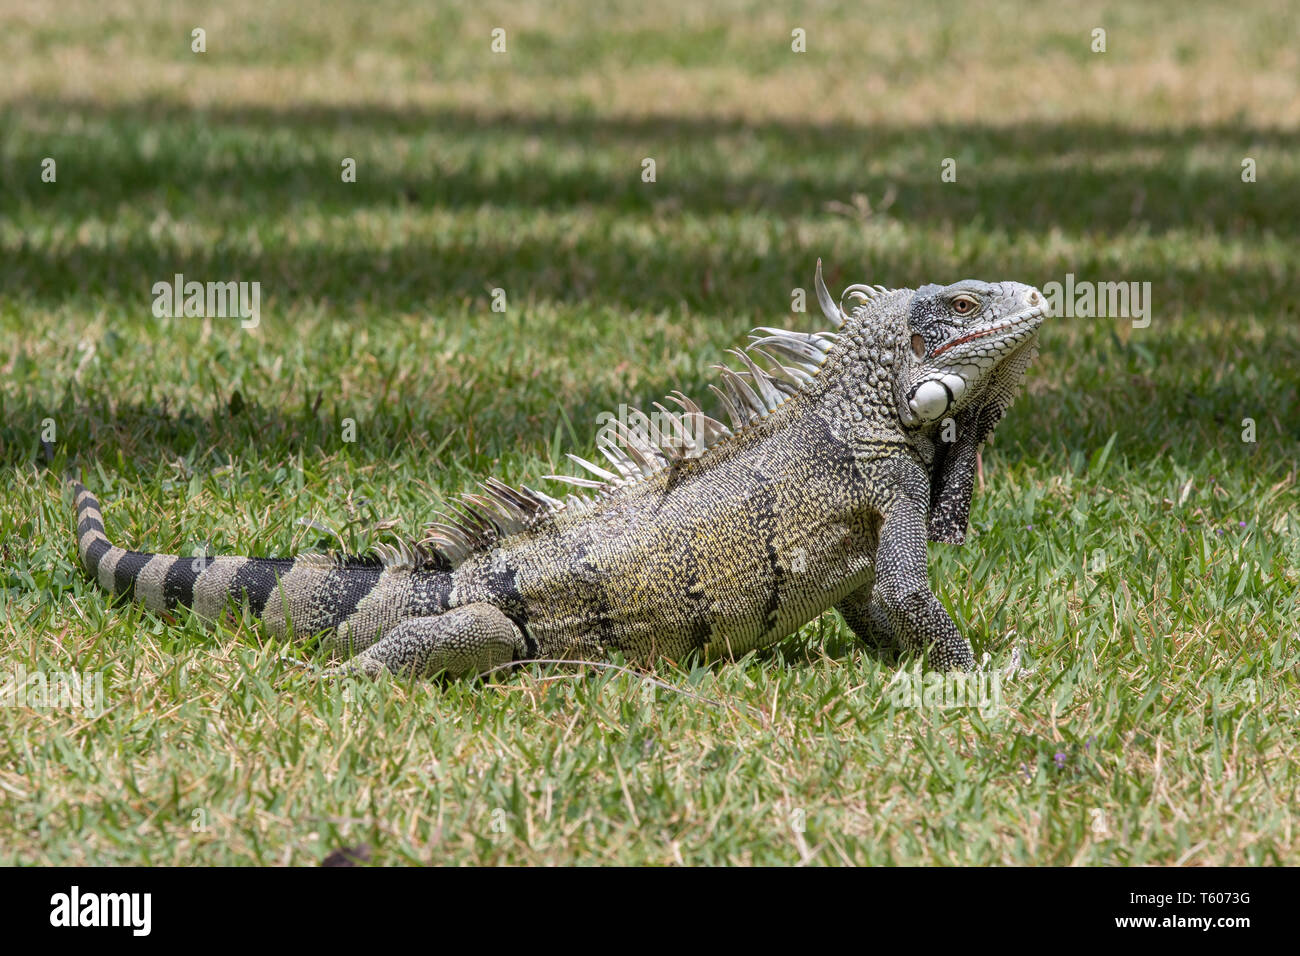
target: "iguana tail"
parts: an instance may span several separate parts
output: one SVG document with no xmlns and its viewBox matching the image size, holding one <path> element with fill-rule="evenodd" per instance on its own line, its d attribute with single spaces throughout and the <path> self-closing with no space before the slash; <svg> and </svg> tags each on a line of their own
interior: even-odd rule
<svg viewBox="0 0 1300 956">
<path fill-rule="evenodd" d="M 246 605 L 275 637 L 284 637 L 291 631 L 300 636 L 329 632 L 325 646 L 346 656 L 370 645 L 398 622 L 410 617 L 437 614 L 448 609 L 452 575 L 442 570 L 416 570 L 402 560 L 310 554 L 296 558 L 190 557 L 125 550 L 110 543 L 98 501 L 80 482 L 71 481 L 76 510 L 79 558 L 86 573 L 112 594 L 133 597 L 155 612 L 186 606 L 208 621 L 217 620 L 229 605 Z"/>
</svg>

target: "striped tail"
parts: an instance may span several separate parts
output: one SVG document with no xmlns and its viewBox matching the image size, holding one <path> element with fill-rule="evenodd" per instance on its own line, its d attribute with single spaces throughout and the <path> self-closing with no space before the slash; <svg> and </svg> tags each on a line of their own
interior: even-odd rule
<svg viewBox="0 0 1300 956">
<path fill-rule="evenodd" d="M 416 570 L 403 561 L 370 557 L 335 558 L 317 553 L 296 558 L 190 557 L 125 550 L 110 543 L 98 501 L 80 482 L 73 481 L 80 561 L 87 574 L 111 594 L 133 597 L 155 613 L 186 606 L 207 621 L 217 621 L 229 606 L 246 605 L 276 638 L 284 638 L 291 628 L 299 637 L 327 632 L 326 648 L 336 652 L 355 653 L 377 640 L 390 627 L 406 618 L 439 613 L 448 608 L 452 576 L 443 570 Z"/>
</svg>

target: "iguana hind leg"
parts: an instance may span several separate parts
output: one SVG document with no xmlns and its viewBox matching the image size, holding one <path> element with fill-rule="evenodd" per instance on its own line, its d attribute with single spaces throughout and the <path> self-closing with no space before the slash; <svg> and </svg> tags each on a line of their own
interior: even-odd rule
<svg viewBox="0 0 1300 956">
<path fill-rule="evenodd" d="M 412 618 L 401 623 L 336 671 L 342 674 L 363 674 L 373 678 L 386 670 L 402 677 L 428 677 L 441 673 L 454 678 L 477 676 L 528 654 L 526 642 L 519 627 L 508 617 L 492 605 L 479 603 L 465 605 L 434 616 Z"/>
</svg>

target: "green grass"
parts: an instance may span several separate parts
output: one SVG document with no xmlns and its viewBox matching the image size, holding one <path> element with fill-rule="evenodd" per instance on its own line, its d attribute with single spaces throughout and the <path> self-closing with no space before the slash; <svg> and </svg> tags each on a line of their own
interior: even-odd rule
<svg viewBox="0 0 1300 956">
<path fill-rule="evenodd" d="M 574 2 L 413 11 L 404 4 L 360 4 L 322 16 L 312 4 L 163 6 L 136 15 L 112 3 L 0 6 L 0 396 L 0 672 L 102 671 L 105 713 L 0 705 L 0 863 L 314 863 L 339 847 L 367 844 L 376 863 L 1296 863 L 1300 535 L 1300 281 L 1295 273 L 1300 176 L 1295 10 L 1280 2 L 1241 9 L 1170 3 L 1064 11 L 1009 5 L 774 10 L 738 1 L 713 14 L 616 1 L 598 18 Z M 858 280 L 898 286 L 961 279 L 1151 281 L 1154 320 L 1052 319 L 1023 394 L 987 450 L 966 547 L 932 546 L 932 584 L 977 649 L 1004 667 L 1019 644 L 1028 668 L 993 711 L 895 707 L 889 687 L 901 663 L 859 645 L 832 614 L 758 656 L 653 673 L 522 669 L 483 686 L 391 683 L 344 688 L 309 679 L 310 649 L 274 645 L 249 626 L 219 631 L 112 602 L 79 574 L 62 474 L 84 470 L 118 544 L 162 551 L 279 554 L 314 548 L 328 526 L 352 549 L 417 533 L 441 502 L 488 474 L 527 483 L 592 449 L 599 411 L 648 402 L 676 387 L 703 398 L 712 365 L 755 324 L 819 325 L 789 308 L 821 255 L 833 288 Z M 192 279 L 261 281 L 262 324 L 152 317 L 150 286 L 179 272 Z M 44 420 L 57 428 L 54 467 L 37 468 Z M 207 22 L 209 53 L 189 53 L 189 30 Z M 494 25 L 508 27 L 509 54 L 487 52 Z M 1092 27 L 1107 27 L 1109 53 L 1087 52 Z M 793 27 L 808 30 L 809 53 L 788 52 Z M 958 159 L 958 183 L 939 181 L 944 157 Z M 358 183 L 339 182 L 345 156 L 358 160 Z M 1258 182 L 1240 182 L 1244 156 L 1258 160 Z M 44 156 L 57 159 L 58 182 L 40 182 Z M 658 182 L 640 182 L 645 156 L 657 159 Z M 508 312 L 490 311 L 492 289 L 506 290 Z"/>
</svg>

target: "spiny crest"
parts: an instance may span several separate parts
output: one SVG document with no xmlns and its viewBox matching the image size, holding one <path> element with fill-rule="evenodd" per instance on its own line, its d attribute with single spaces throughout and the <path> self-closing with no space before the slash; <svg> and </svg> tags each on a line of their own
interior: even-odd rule
<svg viewBox="0 0 1300 956">
<path fill-rule="evenodd" d="M 804 333 L 760 326 L 751 333 L 752 342 L 743 349 L 727 350 L 742 363 L 739 369 L 718 365 L 723 387 L 709 386 L 720 400 L 731 426 L 706 415 L 696 403 L 678 390 L 667 397 L 680 411 L 669 409 L 656 401 L 651 416 L 635 408 L 604 426 L 597 437 L 597 449 L 610 465 L 606 468 L 572 454 L 566 456 L 592 477 L 547 474 L 544 478 L 595 492 L 594 497 L 569 493 L 561 501 L 522 485 L 518 490 L 492 478 L 480 484 L 484 494 L 465 494 L 449 505 L 453 513 L 428 526 L 426 537 L 411 553 L 393 557 L 397 566 L 457 566 L 472 554 L 491 547 L 497 540 L 531 529 L 540 519 L 561 512 L 584 513 L 616 490 L 642 482 L 665 469 L 700 455 L 768 416 L 812 382 L 839 336 L 834 332 Z M 816 271 L 816 292 L 824 315 L 840 329 L 850 313 L 835 304 L 824 284 L 819 258 Z M 851 286 L 844 294 L 866 301 L 886 291 L 881 287 Z M 754 362 L 757 355 L 766 365 Z"/>
<path fill-rule="evenodd" d="M 697 404 L 678 390 L 668 397 L 681 411 L 654 402 L 655 413 L 648 415 L 636 408 L 605 426 L 597 437 L 597 448 L 612 466 L 613 471 L 571 454 L 567 457 L 594 477 L 548 475 L 543 477 L 599 492 L 595 499 L 566 498 L 566 507 L 589 508 L 601 495 L 642 481 L 682 461 L 698 457 L 751 424 L 763 420 L 812 381 L 836 339 L 835 332 L 803 333 L 764 327 L 751 332 L 752 342 L 744 349 L 727 350 L 742 364 L 740 369 L 717 365 L 723 388 L 710 384 L 730 422 L 730 426 L 705 414 Z M 767 365 L 755 363 L 754 354 Z"/>
<path fill-rule="evenodd" d="M 563 502 L 523 485 L 516 489 L 494 478 L 479 483 L 484 494 L 464 494 L 448 505 L 453 514 L 438 513 L 439 520 L 427 526 L 425 538 L 416 546 L 417 566 L 423 567 L 438 563 L 437 556 L 443 557 L 450 567 L 458 565 L 469 555 L 489 546 L 495 541 L 528 529 L 541 516 L 564 508 Z"/>
<path fill-rule="evenodd" d="M 816 286 L 819 303 L 825 315 L 840 326 L 850 318 L 856 316 L 867 307 L 871 301 L 883 295 L 888 295 L 896 291 L 881 285 L 853 284 L 845 288 L 837 306 L 824 285 L 821 269 L 821 260 L 818 258 L 816 272 Z M 846 300 L 854 304 L 846 307 Z"/>
</svg>

